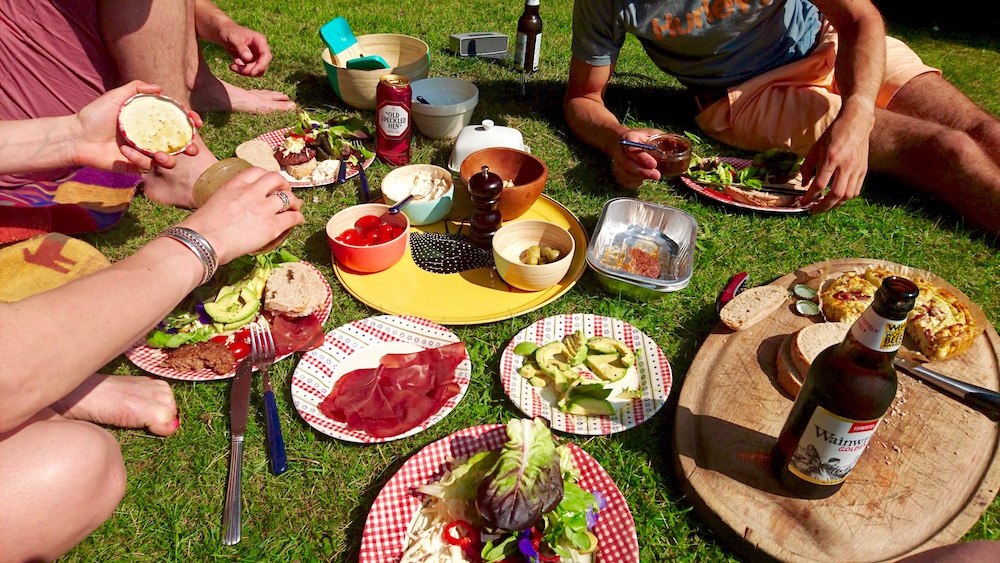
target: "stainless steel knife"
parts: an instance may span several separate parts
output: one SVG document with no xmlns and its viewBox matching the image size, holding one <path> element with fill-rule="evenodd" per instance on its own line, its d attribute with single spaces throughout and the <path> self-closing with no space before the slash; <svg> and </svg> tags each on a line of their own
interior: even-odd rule
<svg viewBox="0 0 1000 563">
<path fill-rule="evenodd" d="M 249 399 L 252 383 L 252 360 L 249 355 L 238 364 L 235 377 L 231 389 L 230 407 L 231 451 L 229 463 L 229 473 L 223 517 L 223 544 L 228 545 L 238 544 L 241 538 L 241 480 L 243 441 L 248 419 Z"/>
<path fill-rule="evenodd" d="M 924 367 L 920 363 L 910 359 L 897 356 L 894 360 L 894 365 L 918 380 L 960 401 L 985 415 L 993 421 L 1000 421 L 1000 393 L 954 379 Z"/>
</svg>

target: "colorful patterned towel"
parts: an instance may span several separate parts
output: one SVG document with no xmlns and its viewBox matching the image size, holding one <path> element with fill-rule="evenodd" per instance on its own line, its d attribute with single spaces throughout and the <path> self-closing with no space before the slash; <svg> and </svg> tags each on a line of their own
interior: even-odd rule
<svg viewBox="0 0 1000 563">
<path fill-rule="evenodd" d="M 14 188 L 0 188 L 0 244 L 20 241 L 36 235 L 57 232 L 69 234 L 99 231 L 108 229 L 118 222 L 128 207 L 142 178 L 138 175 L 101 171 L 89 168 L 80 168 L 58 181 L 39 181 Z"/>
<path fill-rule="evenodd" d="M 0 302 L 13 302 L 55 288 L 73 280 L 104 268 L 110 265 L 110 261 L 97 250 L 85 242 L 57 233 L 51 233 L 12 245 L 0 248 Z"/>
</svg>

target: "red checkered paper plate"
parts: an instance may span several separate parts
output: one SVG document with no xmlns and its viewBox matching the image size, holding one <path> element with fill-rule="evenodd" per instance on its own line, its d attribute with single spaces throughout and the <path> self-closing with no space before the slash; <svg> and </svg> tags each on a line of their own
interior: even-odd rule
<svg viewBox="0 0 1000 563">
<path fill-rule="evenodd" d="M 500 357 L 500 373 L 503 386 L 509 398 L 526 416 L 547 418 L 552 429 L 583 435 L 603 435 L 616 433 L 636 426 L 652 417 L 665 403 L 672 385 L 672 373 L 669 363 L 659 346 L 640 330 L 620 320 L 589 314 L 569 314 L 549 317 L 536 322 L 513 337 Z M 587 337 L 605 336 L 617 339 L 635 352 L 636 362 L 624 378 L 610 385 L 612 391 L 608 399 L 616 409 L 616 414 L 609 416 L 567 414 L 555 407 L 556 396 L 551 387 L 537 388 L 517 373 L 525 358 L 513 352 L 516 344 L 527 341 L 542 345 L 559 339 L 581 329 Z M 641 397 L 629 400 L 617 398 L 618 394 L 627 389 L 641 391 Z"/>
<path fill-rule="evenodd" d="M 263 141 L 273 148 L 275 148 L 283 144 L 287 134 L 294 128 L 289 127 L 265 133 L 254 139 Z M 281 169 L 280 173 L 290 184 L 291 188 L 298 188 L 313 187 L 335 183 L 335 178 L 328 181 L 317 183 L 309 179 L 298 180 Z M 359 174 L 358 166 L 348 165 L 345 177 L 345 179 L 350 179 Z M 362 163 L 366 170 L 374 161 L 374 156 Z"/>
<path fill-rule="evenodd" d="M 755 205 L 737 201 L 718 189 L 718 184 L 704 184 L 696 182 L 686 175 L 682 175 L 680 178 L 684 185 L 696 192 L 710 199 L 730 206 L 747 210 L 779 214 L 801 214 L 809 212 L 809 207 L 771 207 Z M 737 170 L 741 170 L 751 165 L 752 161 L 747 159 L 732 157 L 719 157 L 722 162 L 730 164 Z"/>
<path fill-rule="evenodd" d="M 235 376 L 235 368 L 227 374 L 221 375 L 208 368 L 196 371 L 180 371 L 164 367 L 160 365 L 168 355 L 164 350 L 148 346 L 143 338 L 131 346 L 125 353 L 126 357 L 136 366 L 148 372 L 165 378 L 188 381 L 212 381 L 228 379 Z M 321 327 L 329 317 L 332 307 L 332 290 L 326 278 L 311 263 L 301 262 L 314 270 L 323 281 L 326 291 L 326 295 L 323 306 L 314 314 L 318 317 Z M 291 355 L 291 353 L 278 357 L 275 361 L 279 361 Z"/>
<path fill-rule="evenodd" d="M 369 513 L 362 536 L 360 563 L 386 563 L 399 561 L 406 546 L 408 529 L 411 521 L 424 502 L 424 495 L 416 491 L 417 486 L 438 481 L 450 467 L 449 459 L 462 459 L 481 451 L 500 448 L 507 440 L 505 425 L 485 425 L 465 429 L 430 444 L 406 461 L 380 492 Z M 568 443 L 573 462 L 581 473 L 578 483 L 585 491 L 601 491 L 607 501 L 607 508 L 600 512 L 598 523 L 593 530 L 599 540 L 597 559 L 601 563 L 633 563 L 639 561 L 639 548 L 634 520 L 625 499 L 611 478 L 600 464 L 575 444 Z"/>
<path fill-rule="evenodd" d="M 351 429 L 345 423 L 330 419 L 318 407 L 330 393 L 338 380 L 344 375 L 356 369 L 376 367 L 383 355 L 391 353 L 411 353 L 460 341 L 456 335 L 442 326 L 427 320 L 411 316 L 390 316 L 386 315 L 367 318 L 344 325 L 328 333 L 322 346 L 303 355 L 292 376 L 291 391 L 294 406 L 307 423 L 326 435 L 346 441 L 369 444 L 386 442 L 417 434 L 437 423 L 453 410 L 465 395 L 471 379 L 471 361 L 467 356 L 457 368 L 455 376 L 460 389 L 458 394 L 448 400 L 436 413 L 416 427 L 402 434 L 384 438 L 374 437 L 364 431 Z"/>
</svg>

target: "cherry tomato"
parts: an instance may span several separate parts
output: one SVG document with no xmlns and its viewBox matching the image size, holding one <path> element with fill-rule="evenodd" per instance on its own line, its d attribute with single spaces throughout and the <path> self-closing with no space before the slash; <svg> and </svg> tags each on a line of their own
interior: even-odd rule
<svg viewBox="0 0 1000 563">
<path fill-rule="evenodd" d="M 364 234 L 364 245 L 369 246 L 380 244 L 382 241 L 379 233 L 376 229 L 375 231 L 369 231 Z"/>
<path fill-rule="evenodd" d="M 363 233 L 367 231 L 371 231 L 377 229 L 381 222 L 377 216 L 371 215 L 366 215 L 357 220 L 355 224 L 355 228 Z"/>
<path fill-rule="evenodd" d="M 396 225 L 392 225 L 393 231 L 393 238 L 400 236 L 404 233 L 404 228 Z"/>
<path fill-rule="evenodd" d="M 355 245 L 361 244 L 362 234 L 357 230 L 352 228 L 346 230 L 340 234 L 336 239 L 346 244 L 350 244 Z"/>
<path fill-rule="evenodd" d="M 245 341 L 239 340 L 237 339 L 227 345 L 228 349 L 233 352 L 235 360 L 238 362 L 240 361 L 250 354 L 251 349 L 251 345 Z"/>
<path fill-rule="evenodd" d="M 385 241 L 389 241 L 393 239 L 397 236 L 394 229 L 393 225 L 385 223 L 379 226 L 377 230 L 380 240 Z"/>
</svg>

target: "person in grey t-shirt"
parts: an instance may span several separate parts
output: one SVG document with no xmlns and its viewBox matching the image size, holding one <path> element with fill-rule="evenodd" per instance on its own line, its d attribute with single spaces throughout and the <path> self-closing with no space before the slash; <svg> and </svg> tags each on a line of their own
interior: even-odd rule
<svg viewBox="0 0 1000 563">
<path fill-rule="evenodd" d="M 1000 234 L 1000 127 L 1000 123 L 942 78 L 939 71 L 925 65 L 903 42 L 887 37 L 881 15 L 868 0 L 575 0 L 572 57 L 564 108 L 569 127 L 578 137 L 612 157 L 614 175 L 623 186 L 634 189 L 645 180 L 659 180 L 655 159 L 641 150 L 622 147 L 618 140 L 644 141 L 658 130 L 625 128 L 604 104 L 604 94 L 627 34 L 635 36 L 652 61 L 691 90 L 700 111 L 694 119 L 707 135 L 733 146 L 756 152 L 784 146 L 806 157 L 801 170 L 809 189 L 804 201 L 819 200 L 813 212 L 827 211 L 858 195 L 868 170 L 888 174 L 947 202 L 976 226 Z"/>
</svg>

